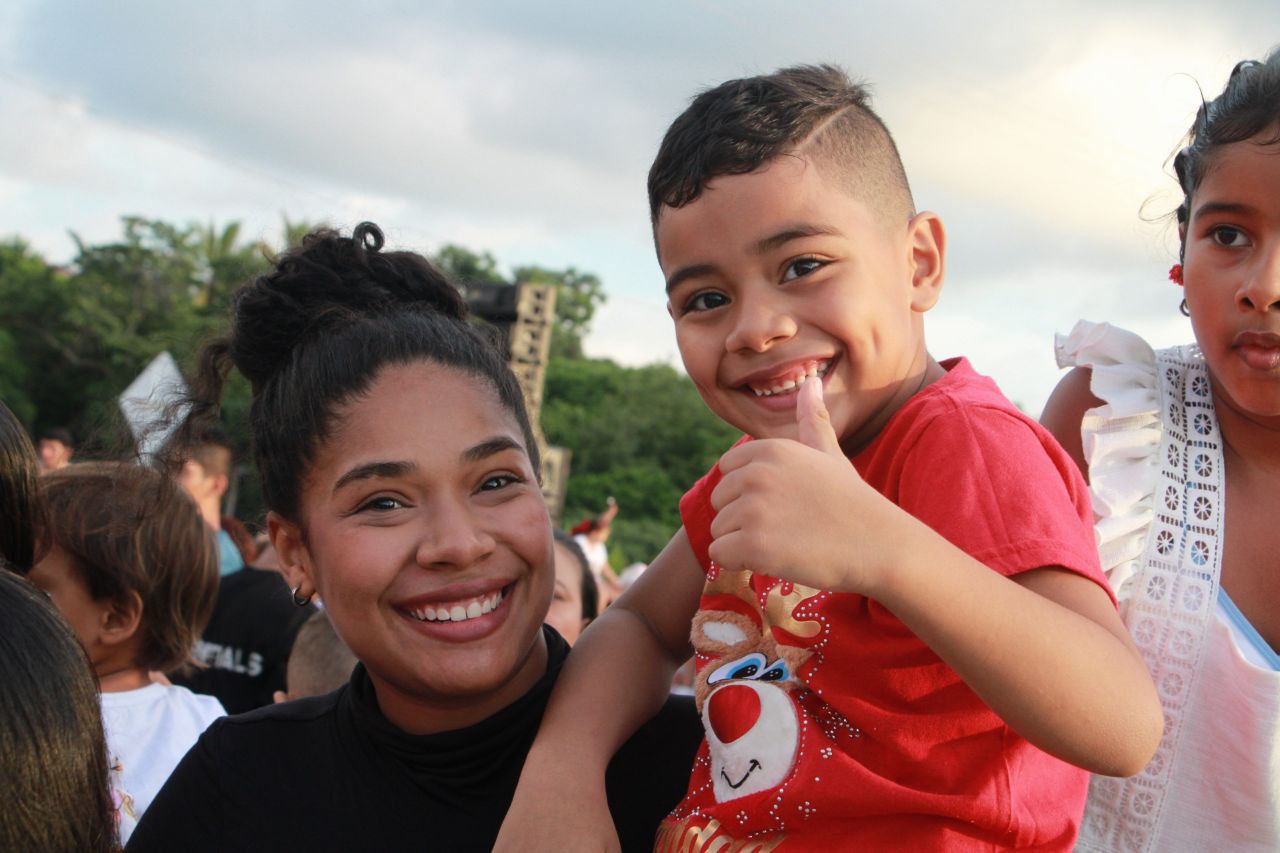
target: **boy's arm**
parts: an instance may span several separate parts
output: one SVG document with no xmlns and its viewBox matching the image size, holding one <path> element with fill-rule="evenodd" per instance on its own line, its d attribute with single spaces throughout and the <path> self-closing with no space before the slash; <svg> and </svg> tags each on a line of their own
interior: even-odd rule
<svg viewBox="0 0 1280 853">
<path fill-rule="evenodd" d="M 1011 727 L 1043 750 L 1096 773 L 1129 776 L 1139 771 L 1153 755 L 1163 726 L 1160 705 L 1151 679 L 1105 591 L 1086 577 L 1051 566 L 1007 578 L 986 566 L 865 484 L 840 450 L 816 383 L 805 383 L 798 412 L 800 441 L 756 441 L 733 449 L 720 460 L 724 476 L 711 498 L 718 513 L 712 527 L 711 558 L 724 567 L 759 571 L 817 588 L 862 593 L 886 607 L 946 662 Z"/>
<path fill-rule="evenodd" d="M 689 634 L 705 578 L 683 528 L 625 594 L 588 627 L 575 646 L 554 689 L 537 737 L 526 759 L 516 793 L 497 840 L 495 851 L 617 850 L 618 842 L 608 809 L 604 785 L 605 771 L 611 757 L 633 732 L 658 711 L 669 692 L 671 679 L 677 667 L 690 657 Z"/>
</svg>

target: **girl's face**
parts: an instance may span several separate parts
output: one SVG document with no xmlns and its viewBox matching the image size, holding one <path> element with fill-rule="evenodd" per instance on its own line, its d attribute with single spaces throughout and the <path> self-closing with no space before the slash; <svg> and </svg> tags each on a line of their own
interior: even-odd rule
<svg viewBox="0 0 1280 853">
<path fill-rule="evenodd" d="M 574 644 L 588 621 L 583 617 L 582 585 L 584 580 L 581 565 L 576 557 L 557 542 L 554 547 L 555 579 L 553 599 L 545 620 L 570 644 Z"/>
<path fill-rule="evenodd" d="M 273 515 L 268 522 L 289 584 L 320 595 L 337 631 L 368 670 L 384 715 L 406 731 L 421 733 L 458 728 L 479 721 L 523 695 L 546 671 L 546 646 L 539 631 L 550 601 L 553 579 L 550 523 L 519 425 L 486 381 L 435 363 L 422 361 L 384 368 L 364 395 L 338 410 L 334 429 L 319 449 L 302 485 L 301 527 Z"/>
<path fill-rule="evenodd" d="M 1196 338 L 1214 380 L 1215 394 L 1227 405 L 1253 419 L 1280 419 L 1280 147 L 1258 143 L 1275 135 L 1274 128 L 1251 140 L 1227 145 L 1217 151 L 1207 173 L 1192 197 L 1190 216 L 1185 233 L 1184 277 L 1186 298 Z"/>
</svg>

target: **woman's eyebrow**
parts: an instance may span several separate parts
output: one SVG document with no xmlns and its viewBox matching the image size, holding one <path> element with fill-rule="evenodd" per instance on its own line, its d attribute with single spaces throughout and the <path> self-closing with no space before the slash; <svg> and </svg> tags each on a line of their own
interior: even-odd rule
<svg viewBox="0 0 1280 853">
<path fill-rule="evenodd" d="M 353 482 L 366 479 L 377 478 L 391 478 L 403 476 L 414 471 L 417 467 L 414 463 L 407 461 L 376 461 L 356 466 L 339 477 L 333 488 L 333 493 L 337 493 L 341 489 Z"/>
<path fill-rule="evenodd" d="M 498 453 L 510 450 L 515 450 L 526 453 L 526 448 L 521 444 L 509 436 L 496 436 L 487 439 L 466 449 L 461 455 L 463 460 L 469 462 L 479 461 Z"/>
</svg>

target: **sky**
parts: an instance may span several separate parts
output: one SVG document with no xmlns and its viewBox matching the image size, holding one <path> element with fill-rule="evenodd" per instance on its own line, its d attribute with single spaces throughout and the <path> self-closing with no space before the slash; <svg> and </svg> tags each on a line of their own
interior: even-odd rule
<svg viewBox="0 0 1280 853">
<path fill-rule="evenodd" d="M 312 0 L 185 2 L 8 0 L 0 14 L 0 238 L 19 235 L 52 262 L 74 257 L 73 233 L 92 243 L 119 237 L 121 216 L 132 214 L 178 222 L 242 222 L 245 236 L 279 243 L 283 218 L 349 227 L 367 218 L 382 225 L 393 245 L 429 252 L 448 242 L 493 253 L 506 271 L 526 263 L 598 273 L 608 294 L 586 342 L 587 353 L 629 364 L 680 363 L 648 224 L 644 177 L 666 127 L 697 92 L 724 81 L 799 63 L 834 62 L 871 86 L 875 107 L 896 137 L 918 208 L 936 211 L 948 227 L 947 277 L 941 300 L 925 319 L 929 348 L 939 358 L 964 354 L 1029 412 L 1038 413 L 1058 377 L 1052 338 L 1084 317 L 1134 329 L 1159 347 L 1191 340 L 1166 270 L 1176 259 L 1176 233 L 1166 216 L 1179 201 L 1169 162 L 1205 93 L 1215 95 L 1238 59 L 1263 57 L 1280 39 L 1280 4 L 1272 0 L 1209 2 L 806 2 L 654 0 L 644 3 L 367 0 L 359 4 Z"/>
</svg>

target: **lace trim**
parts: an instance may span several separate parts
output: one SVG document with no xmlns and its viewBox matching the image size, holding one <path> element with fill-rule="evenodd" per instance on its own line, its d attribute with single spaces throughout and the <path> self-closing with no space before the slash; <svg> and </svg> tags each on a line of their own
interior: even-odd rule
<svg viewBox="0 0 1280 853">
<path fill-rule="evenodd" d="M 1101 564 L 1120 600 L 1132 595 L 1132 582 L 1141 567 L 1141 559 L 1154 514 L 1154 494 L 1158 470 L 1157 451 L 1161 436 L 1159 393 L 1156 388 L 1156 354 L 1139 336 L 1105 323 L 1079 322 L 1067 336 L 1056 336 L 1055 349 L 1059 367 L 1078 366 L 1092 368 L 1091 391 L 1105 404 L 1088 412 L 1082 422 L 1083 452 L 1088 466 L 1097 545 Z"/>
<path fill-rule="evenodd" d="M 1093 777 L 1078 849 L 1153 850 L 1162 842 L 1159 836 L 1169 779 L 1176 774 L 1180 743 L 1201 670 L 1207 632 L 1214 617 L 1221 561 L 1220 531 L 1224 496 L 1222 447 L 1205 367 L 1198 349 L 1191 345 L 1153 353 L 1136 335 L 1101 324 L 1080 323 L 1060 344 L 1061 355 L 1094 367 L 1093 392 L 1107 403 L 1086 416 L 1085 435 L 1124 437 L 1086 447 L 1096 507 L 1111 513 L 1098 515 L 1099 541 L 1105 520 L 1148 518 L 1147 524 L 1106 540 L 1113 546 L 1111 571 L 1121 599 L 1122 615 L 1152 675 L 1165 715 L 1165 729 L 1154 757 L 1143 771 L 1129 780 Z M 1124 368 L 1118 361 L 1126 353 L 1137 361 Z M 1140 540 L 1135 558 L 1130 537 Z M 1094 472 L 1095 459 L 1105 466 Z M 1150 385 L 1142 380 L 1150 370 Z"/>
</svg>

